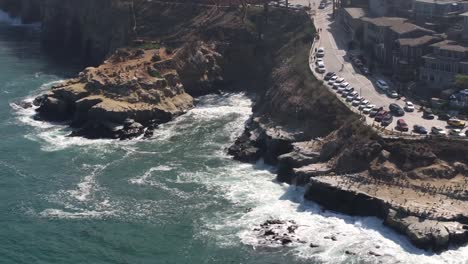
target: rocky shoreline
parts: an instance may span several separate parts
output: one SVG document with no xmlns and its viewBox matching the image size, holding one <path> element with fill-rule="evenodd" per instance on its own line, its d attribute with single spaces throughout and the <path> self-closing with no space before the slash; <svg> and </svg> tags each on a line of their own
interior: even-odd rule
<svg viewBox="0 0 468 264">
<path fill-rule="evenodd" d="M 374 216 L 383 220 L 383 224 L 406 236 L 416 247 L 437 252 L 453 247 L 465 245 L 468 241 L 468 186 L 467 146 L 453 142 L 432 139 L 403 142 L 399 140 L 381 138 L 370 131 L 365 132 L 354 123 L 348 124 L 321 139 L 303 140 L 303 138 L 285 135 L 281 128 L 259 124 L 260 119 L 253 118 L 246 131 L 228 151 L 236 159 L 248 162 L 255 162 L 262 157 L 267 163 L 277 165 L 277 181 L 306 186 L 305 199 L 316 202 L 325 209 L 358 216 Z M 361 138 L 368 133 L 367 138 Z"/>
</svg>

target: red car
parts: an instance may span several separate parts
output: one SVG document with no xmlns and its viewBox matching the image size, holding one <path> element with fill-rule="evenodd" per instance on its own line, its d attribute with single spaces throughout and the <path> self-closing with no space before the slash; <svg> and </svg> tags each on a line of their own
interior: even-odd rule
<svg viewBox="0 0 468 264">
<path fill-rule="evenodd" d="M 400 119 L 398 120 L 397 121 L 397 129 L 401 131 L 407 132 L 409 129 L 408 125 L 407 124 L 404 119 Z"/>
<path fill-rule="evenodd" d="M 377 122 L 381 122 L 386 115 L 387 115 L 387 111 L 383 110 L 382 110 L 378 112 L 375 117 L 375 121 Z"/>
</svg>

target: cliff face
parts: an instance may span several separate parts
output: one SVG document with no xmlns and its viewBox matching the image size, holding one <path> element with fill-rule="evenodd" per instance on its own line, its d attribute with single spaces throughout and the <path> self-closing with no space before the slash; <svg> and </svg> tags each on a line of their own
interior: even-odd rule
<svg viewBox="0 0 468 264">
<path fill-rule="evenodd" d="M 48 50 L 65 54 L 69 56 L 81 58 L 85 64 L 98 64 L 111 52 L 117 48 L 129 43 L 132 27 L 132 7 L 127 1 L 103 0 L 82 0 L 78 1 L 70 0 L 45 0 L 41 3 L 42 7 L 42 38 L 44 47 Z"/>
<path fill-rule="evenodd" d="M 132 6 L 129 1 L 113 0 L 82 0 L 78 1 L 70 0 L 0 0 L 0 8 L 15 17 L 20 17 L 24 23 L 42 22 L 42 42 L 45 49 L 60 56 L 79 58 L 81 62 L 87 65 L 97 65 L 108 55 L 117 48 L 125 45 L 130 41 L 134 22 Z"/>
</svg>

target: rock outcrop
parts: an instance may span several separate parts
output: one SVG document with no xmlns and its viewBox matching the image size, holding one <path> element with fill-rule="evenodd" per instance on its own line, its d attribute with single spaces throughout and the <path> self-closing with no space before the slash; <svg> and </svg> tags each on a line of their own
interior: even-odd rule
<svg viewBox="0 0 468 264">
<path fill-rule="evenodd" d="M 92 138 L 106 137 L 125 139 L 143 134 L 146 128 L 169 121 L 174 117 L 184 113 L 193 106 L 193 98 L 186 93 L 176 70 L 170 66 L 175 63 L 173 54 L 167 54 L 165 49 L 150 50 L 132 49 L 122 49 L 117 51 L 103 64 L 96 68 L 89 67 L 79 74 L 78 78 L 70 80 L 55 86 L 45 96 L 41 96 L 35 101 L 40 105 L 37 110 L 40 117 L 46 120 L 57 121 L 71 121 L 73 127 L 79 128 L 71 135 Z"/>
<path fill-rule="evenodd" d="M 315 201 L 328 209 L 337 211 L 352 215 L 363 216 L 375 216 L 384 219 L 384 224 L 407 236 L 412 243 L 417 247 L 430 250 L 439 251 L 446 249 L 451 245 L 463 245 L 468 242 L 468 222 L 459 216 L 440 218 L 433 218 L 427 215 L 417 215 L 416 213 L 419 208 L 403 207 L 391 203 L 378 195 L 373 195 L 351 188 L 345 187 L 347 182 L 334 181 L 330 177 L 321 179 L 320 178 L 312 179 L 305 194 L 305 198 Z"/>
</svg>

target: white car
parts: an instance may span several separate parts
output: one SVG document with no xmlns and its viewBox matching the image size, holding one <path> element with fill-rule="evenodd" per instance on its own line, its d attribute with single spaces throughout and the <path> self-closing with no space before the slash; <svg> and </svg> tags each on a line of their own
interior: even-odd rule
<svg viewBox="0 0 468 264">
<path fill-rule="evenodd" d="M 372 112 L 372 108 L 368 106 L 367 106 L 362 110 L 363 114 L 369 114 L 370 112 L 371 110 Z"/>
<path fill-rule="evenodd" d="M 377 105 L 371 104 L 370 104 L 366 106 L 372 109 L 370 110 L 378 108 L 375 106 Z"/>
<path fill-rule="evenodd" d="M 345 88 L 340 86 L 338 88 L 337 86 L 338 93 L 341 93 L 345 92 Z"/>
<path fill-rule="evenodd" d="M 354 99 L 356 100 L 352 101 L 352 105 L 355 106 L 359 106 L 361 103 L 361 101 L 359 100 Z"/>
<path fill-rule="evenodd" d="M 321 58 L 325 56 L 325 49 L 323 47 L 319 47 L 317 50 L 316 54 L 317 58 Z"/>
<path fill-rule="evenodd" d="M 384 91 L 388 90 L 389 89 L 389 85 L 383 80 L 377 80 L 376 84 L 378 88 Z"/>
<path fill-rule="evenodd" d="M 345 79 L 343 78 L 337 78 L 335 81 L 335 83 L 341 84 L 341 83 L 345 81 Z"/>
<path fill-rule="evenodd" d="M 435 135 L 446 136 L 447 134 L 447 132 L 443 129 L 439 127 L 432 127 L 431 129 L 431 133 Z"/>
<path fill-rule="evenodd" d="M 462 131 L 461 129 L 451 129 L 449 132 L 449 134 L 453 136 L 464 137 L 465 135 Z"/>
<path fill-rule="evenodd" d="M 339 77 L 335 75 L 336 76 L 331 77 L 329 81 L 328 82 L 329 85 L 333 85 L 335 82 Z"/>
<path fill-rule="evenodd" d="M 363 109 L 368 107 L 369 101 L 365 100 L 363 101 L 362 101 L 358 108 L 359 110 L 363 110 Z"/>
<path fill-rule="evenodd" d="M 413 112 L 415 109 L 414 104 L 412 102 L 408 101 L 407 100 L 405 107 L 404 106 L 405 111 L 409 112 Z"/>
<path fill-rule="evenodd" d="M 393 98 L 398 98 L 399 94 L 394 90 L 387 90 L 387 93 L 388 97 L 395 99 Z"/>
<path fill-rule="evenodd" d="M 317 58 L 316 62 L 315 62 L 317 66 L 320 62 L 324 63 L 324 62 L 323 58 Z"/>
<path fill-rule="evenodd" d="M 318 64 L 317 62 L 317 72 L 321 73 L 325 73 L 326 71 L 326 70 L 325 66 L 323 62 L 319 62 Z"/>
<path fill-rule="evenodd" d="M 340 88 L 341 87 L 345 88 L 349 86 L 349 83 L 347 82 L 343 82 L 340 84 Z"/>
</svg>

